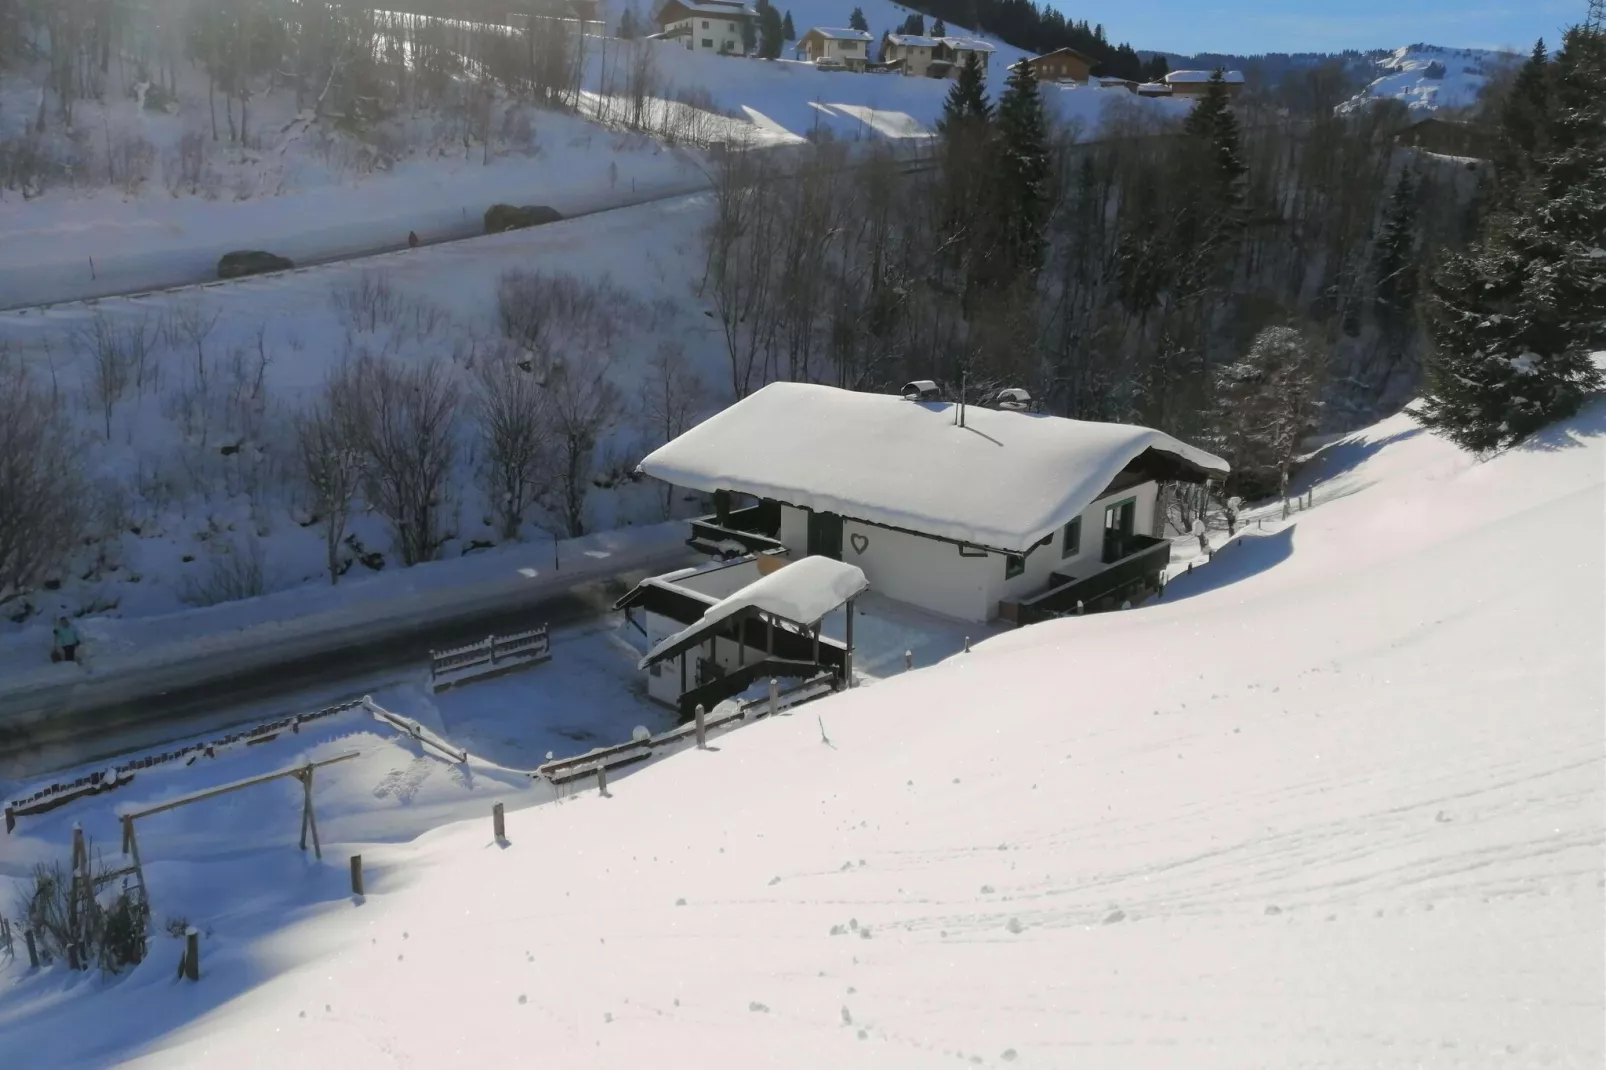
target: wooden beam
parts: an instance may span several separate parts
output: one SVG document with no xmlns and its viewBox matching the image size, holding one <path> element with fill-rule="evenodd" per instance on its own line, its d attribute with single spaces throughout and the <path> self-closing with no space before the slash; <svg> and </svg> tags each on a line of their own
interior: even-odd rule
<svg viewBox="0 0 1606 1070">
<path fill-rule="evenodd" d="M 353 751 L 339 756 L 242 780 L 171 800 L 142 810 L 129 812 L 125 816 L 134 820 L 176 808 L 180 806 L 239 790 L 243 788 L 285 777 L 299 777 L 307 769 L 329 765 L 359 757 L 361 752 Z"/>
</svg>

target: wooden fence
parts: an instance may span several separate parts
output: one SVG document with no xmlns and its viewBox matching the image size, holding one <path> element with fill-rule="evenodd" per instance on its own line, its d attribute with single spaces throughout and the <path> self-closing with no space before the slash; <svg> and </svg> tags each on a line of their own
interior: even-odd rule
<svg viewBox="0 0 1606 1070">
<path fill-rule="evenodd" d="M 283 732 L 299 733 L 302 724 L 362 707 L 362 700 L 351 700 L 308 713 L 299 713 L 228 734 L 209 741 L 199 742 L 177 749 L 135 759 L 67 781 L 52 783 L 27 796 L 7 802 L 5 809 L 6 833 L 13 832 L 18 817 L 42 814 L 82 797 L 112 790 L 131 782 L 137 771 L 162 765 L 180 762 L 191 764 L 201 757 L 215 757 L 218 750 L 237 745 L 258 745 L 274 740 Z"/>
<path fill-rule="evenodd" d="M 551 656 L 549 627 L 544 624 L 538 628 L 503 636 L 492 635 L 473 643 L 430 653 L 430 677 L 432 689 L 437 692 L 470 681 L 517 670 L 549 660 Z"/>
<path fill-rule="evenodd" d="M 529 775 L 559 785 L 598 775 L 598 771 L 634 764 L 649 759 L 657 748 L 680 745 L 695 737 L 697 724 L 691 721 L 658 735 L 594 749 L 581 755 L 546 761 Z M 836 674 L 827 672 L 784 688 L 776 687 L 774 712 L 833 692 Z M 704 731 L 748 720 L 755 720 L 772 713 L 770 696 L 762 696 L 707 715 L 704 719 Z"/>
</svg>

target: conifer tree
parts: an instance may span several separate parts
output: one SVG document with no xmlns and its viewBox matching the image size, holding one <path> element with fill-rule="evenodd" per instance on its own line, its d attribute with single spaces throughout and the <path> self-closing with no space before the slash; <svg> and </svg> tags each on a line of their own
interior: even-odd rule
<svg viewBox="0 0 1606 1070">
<path fill-rule="evenodd" d="M 634 8 L 628 8 L 620 15 L 617 32 L 619 39 L 630 40 L 640 35 L 637 23 L 637 16 Z"/>
<path fill-rule="evenodd" d="M 1410 323 L 1414 311 L 1417 293 L 1417 223 L 1416 182 L 1410 169 L 1403 169 L 1393 192 L 1377 242 L 1375 270 L 1375 295 L 1379 317 L 1386 329 L 1396 329 Z"/>
<path fill-rule="evenodd" d="M 771 4 L 765 3 L 760 10 L 759 25 L 759 33 L 760 37 L 758 53 L 762 59 L 777 59 L 780 55 L 785 41 L 783 24 L 779 11 Z"/>
<path fill-rule="evenodd" d="M 936 37 L 943 37 L 947 36 L 947 30 L 944 21 L 939 17 L 934 20 L 931 29 L 931 36 Z"/>
<path fill-rule="evenodd" d="M 1479 451 L 1503 448 L 1578 410 L 1587 395 L 1602 388 L 1602 377 L 1590 354 L 1606 346 L 1606 256 L 1601 253 L 1602 235 L 1606 233 L 1606 101 L 1599 89 L 1606 80 L 1606 34 L 1586 25 L 1570 29 L 1548 74 L 1554 97 L 1553 118 L 1540 133 L 1547 149 L 1531 162 L 1532 176 L 1517 193 L 1515 207 L 1492 215 L 1480 240 L 1465 254 L 1451 256 L 1432 284 L 1433 352 L 1429 355 L 1420 420 L 1464 447 Z"/>
<path fill-rule="evenodd" d="M 970 51 L 948 93 L 937 126 L 938 132 L 947 135 L 956 133 L 961 126 L 974 122 L 985 124 L 991 120 L 994 106 L 987 98 L 982 70 L 976 54 Z"/>
<path fill-rule="evenodd" d="M 856 6 L 851 11 L 849 21 L 849 27 L 856 30 L 865 31 L 869 31 L 869 25 L 862 8 Z"/>
<path fill-rule="evenodd" d="M 1499 144 L 1496 150 L 1496 169 L 1500 179 L 1498 204 L 1509 209 L 1521 184 L 1531 177 L 1530 163 L 1543 149 L 1544 131 L 1553 118 L 1550 79 L 1550 62 L 1544 43 L 1541 38 L 1535 45 L 1529 59 L 1522 65 L 1498 113 Z"/>
<path fill-rule="evenodd" d="M 1049 167 L 1047 121 L 1037 79 L 1025 62 L 1019 62 L 1011 70 L 998 105 L 999 171 L 996 192 L 999 199 L 1002 264 L 1010 279 L 1035 275 L 1042 264 L 1047 220 Z"/>
<path fill-rule="evenodd" d="M 1218 68 L 1212 73 L 1205 92 L 1195 104 L 1183 126 L 1186 133 L 1209 144 L 1212 156 L 1213 180 L 1223 188 L 1231 187 L 1246 172 L 1242 160 L 1240 137 L 1237 121 L 1231 108 L 1223 70 Z"/>
<path fill-rule="evenodd" d="M 791 13 L 788 9 L 785 13 L 783 21 L 783 36 L 786 41 L 795 41 L 797 37 Z"/>
</svg>

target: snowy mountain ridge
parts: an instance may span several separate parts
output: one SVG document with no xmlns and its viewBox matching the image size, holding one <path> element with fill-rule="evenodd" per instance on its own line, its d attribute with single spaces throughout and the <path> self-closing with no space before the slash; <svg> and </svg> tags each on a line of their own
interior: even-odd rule
<svg viewBox="0 0 1606 1070">
<path fill-rule="evenodd" d="M 1378 100 L 1399 99 L 1415 115 L 1425 115 L 1436 111 L 1468 108 L 1475 104 L 1487 83 L 1503 70 L 1520 62 L 1522 57 L 1510 52 L 1473 48 L 1453 48 L 1418 43 L 1367 56 L 1364 72 L 1372 78 L 1362 91 L 1340 107 L 1340 111 L 1352 111 Z"/>
</svg>

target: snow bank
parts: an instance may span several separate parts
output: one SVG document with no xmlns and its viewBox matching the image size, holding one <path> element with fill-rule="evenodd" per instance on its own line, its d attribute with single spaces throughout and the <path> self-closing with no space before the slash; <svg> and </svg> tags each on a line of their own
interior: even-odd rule
<svg viewBox="0 0 1606 1070">
<path fill-rule="evenodd" d="M 1600 1065 L 1603 1058 L 1603 701 L 1606 403 L 1527 445 L 1481 465 L 1401 418 L 1327 448 L 1314 509 L 1239 547 L 1232 582 L 1178 578 L 1157 606 L 1017 630 L 940 664 L 723 736 L 716 751 L 686 751 L 594 793 L 508 815 L 509 848 L 497 849 L 484 816 L 403 845 L 353 841 L 373 876 L 361 907 L 346 897 L 343 834 L 326 831 L 326 865 L 308 865 L 290 848 L 251 845 L 187 866 L 189 922 L 204 928 L 202 982 L 178 984 L 166 951 L 115 984 L 1 965 L 0 1027 L 10 1048 L 51 1066 L 458 1065 L 541 1058 L 573 1066 L 927 1067 L 959 1060 L 986 1066 Z"/>
</svg>

